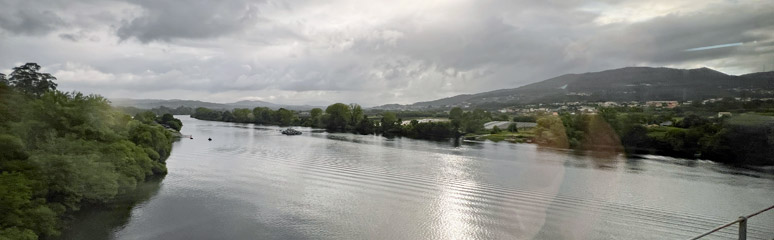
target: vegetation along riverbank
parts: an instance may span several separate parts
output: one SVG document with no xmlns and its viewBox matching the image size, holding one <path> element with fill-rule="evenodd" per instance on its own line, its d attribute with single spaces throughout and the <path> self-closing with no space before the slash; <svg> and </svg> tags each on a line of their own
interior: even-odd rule
<svg viewBox="0 0 774 240">
<path fill-rule="evenodd" d="M 149 112 L 139 114 L 133 117 L 112 108 L 106 99 L 97 95 L 58 91 L 55 76 L 39 72 L 40 66 L 34 63 L 29 63 L 13 68 L 13 72 L 7 76 L 0 74 L 0 197 L 0 239 L 32 239 L 56 237 L 72 214 L 84 206 L 107 204 L 125 194 L 129 194 L 142 182 L 153 177 L 166 174 L 165 160 L 170 154 L 174 134 L 182 128 L 182 123 L 170 115 L 159 117 Z"/>
<path fill-rule="evenodd" d="M 405 122 L 400 115 L 407 113 L 375 110 L 364 110 L 357 104 L 332 104 L 325 109 L 315 108 L 308 112 L 293 111 L 282 108 L 275 110 L 263 107 L 251 109 L 217 110 L 198 107 L 191 116 L 198 119 L 206 120 L 288 126 L 292 125 L 324 128 L 331 132 L 348 132 L 360 134 L 381 134 L 388 137 L 397 136 L 424 139 L 441 139 L 461 137 L 473 140 L 507 141 L 517 143 L 536 143 L 544 146 L 596 151 L 601 150 L 635 154 L 653 154 L 693 159 L 698 158 L 733 164 L 758 165 L 774 165 L 774 117 L 768 115 L 774 107 L 774 101 L 740 102 L 733 99 L 727 99 L 713 103 L 688 105 L 676 108 L 602 107 L 594 113 L 561 112 L 511 116 L 478 108 L 472 109 L 452 108 L 447 111 L 408 112 L 404 117 L 415 119 Z M 484 128 L 484 124 L 493 120 L 513 122 L 503 127 Z M 742 113 L 732 116 L 726 114 L 715 116 L 710 114 L 729 109 Z M 444 117 L 446 121 L 418 121 L 418 117 Z M 517 127 L 516 122 L 536 122 L 536 126 L 527 128 Z"/>
</svg>

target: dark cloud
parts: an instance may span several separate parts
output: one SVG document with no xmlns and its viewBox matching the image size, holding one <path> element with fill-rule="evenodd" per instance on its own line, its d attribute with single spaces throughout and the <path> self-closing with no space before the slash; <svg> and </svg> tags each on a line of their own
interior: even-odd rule
<svg viewBox="0 0 774 240">
<path fill-rule="evenodd" d="M 744 47 L 724 48 L 704 51 L 686 52 L 686 49 L 732 43 L 742 43 L 752 45 L 759 41 L 772 41 L 774 30 L 774 8 L 764 8 L 757 9 L 724 9 L 715 11 L 690 14 L 672 14 L 647 21 L 628 25 L 618 24 L 602 30 L 595 48 L 599 48 L 596 53 L 606 56 L 626 57 L 634 61 L 645 61 L 657 64 L 666 64 L 700 60 L 708 60 L 732 56 L 740 57 L 750 54 L 758 55 L 772 53 L 772 50 L 751 52 L 745 51 Z"/>
<path fill-rule="evenodd" d="M 54 12 L 46 10 L 30 9 L 17 9 L 19 10 L 9 12 L 7 11 L 0 11 L 0 28 L 4 29 L 13 33 L 19 34 L 36 35 L 40 35 L 48 33 L 63 25 L 64 24 L 61 18 Z"/>
<path fill-rule="evenodd" d="M 193 98 L 228 101 L 244 98 L 260 99 L 284 103 L 304 103 L 322 105 L 334 101 L 355 102 L 372 105 L 394 102 L 407 103 L 523 85 L 563 74 L 594 71 L 630 66 L 709 67 L 735 74 L 757 71 L 774 59 L 774 4 L 761 1 L 673 1 L 669 0 L 637 1 L 510 1 L 490 0 L 434 2 L 402 0 L 384 1 L 337 0 L 325 1 L 249 1 L 243 0 L 139 1 L 50 0 L 37 4 L 16 0 L 0 0 L 8 8 L 0 9 L 0 53 L 0 68 L 7 69 L 20 62 L 37 61 L 59 76 L 61 88 L 94 91 L 113 97 Z M 741 42 L 741 46 L 688 52 L 684 49 Z"/>
<path fill-rule="evenodd" d="M 240 1 L 177 0 L 173 1 L 138 0 L 129 2 L 142 6 L 144 12 L 139 16 L 125 23 L 117 30 L 117 34 L 122 40 L 133 37 L 143 42 L 158 40 L 168 41 L 177 38 L 211 38 L 234 32 L 254 24 L 259 18 L 256 4 Z"/>
</svg>

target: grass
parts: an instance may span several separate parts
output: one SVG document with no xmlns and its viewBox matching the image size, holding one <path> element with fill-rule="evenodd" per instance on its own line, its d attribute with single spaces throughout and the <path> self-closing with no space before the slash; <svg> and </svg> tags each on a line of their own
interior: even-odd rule
<svg viewBox="0 0 774 240">
<path fill-rule="evenodd" d="M 759 125 L 764 125 L 774 123 L 774 117 L 751 113 L 745 113 L 734 116 L 730 117 L 727 122 L 734 125 L 753 126 Z"/>
<path fill-rule="evenodd" d="M 515 133 L 511 132 L 505 131 L 495 134 L 489 134 L 473 136 L 468 137 L 474 137 L 475 140 L 488 140 L 496 142 L 507 141 L 513 143 L 523 143 L 531 141 L 534 136 L 534 129 L 520 129 L 520 131 Z"/>
</svg>

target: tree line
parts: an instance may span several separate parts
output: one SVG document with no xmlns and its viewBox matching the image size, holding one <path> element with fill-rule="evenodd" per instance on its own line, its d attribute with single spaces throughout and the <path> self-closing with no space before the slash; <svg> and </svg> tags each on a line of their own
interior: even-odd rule
<svg viewBox="0 0 774 240">
<path fill-rule="evenodd" d="M 108 100 L 98 95 L 87 95 L 76 92 L 63 92 L 56 90 L 55 77 L 47 73 L 40 73 L 40 65 L 33 63 L 29 63 L 14 68 L 8 76 L 0 74 L 0 239 L 34 239 L 55 237 L 66 224 L 65 219 L 84 205 L 109 203 L 115 199 L 134 190 L 141 181 L 166 174 L 165 159 L 169 156 L 173 139 L 171 132 L 163 127 L 158 120 L 179 130 L 179 121 L 165 116 L 159 118 L 149 113 L 135 119 L 111 107 Z"/>
<path fill-rule="evenodd" d="M 402 124 L 403 120 L 395 112 L 385 111 L 378 112 L 380 116 L 372 117 L 368 116 L 359 104 L 351 104 L 336 103 L 328 106 L 325 110 L 316 107 L 310 111 L 308 115 L 301 116 L 296 112 L 282 108 L 275 110 L 263 107 L 257 107 L 253 109 L 236 108 L 232 111 L 226 110 L 216 110 L 200 107 L 190 117 L 203 120 L 264 124 L 284 126 L 299 126 L 323 128 L 331 132 L 348 132 L 360 134 L 381 134 L 387 136 L 402 136 L 425 139 L 441 139 L 457 137 L 467 133 L 479 133 L 484 132 L 484 123 L 492 120 L 492 113 L 479 109 L 466 112 L 459 108 L 453 108 L 448 114 L 450 121 L 420 122 L 414 119 L 407 124 Z"/>
<path fill-rule="evenodd" d="M 602 108 L 597 115 L 563 113 L 558 116 L 543 116 L 537 120 L 536 140 L 541 144 L 553 147 L 587 150 L 611 150 L 625 152 L 631 154 L 652 154 L 692 159 L 703 159 L 732 164 L 759 165 L 774 165 L 774 118 L 756 114 L 744 114 L 732 117 L 707 117 L 689 113 L 681 118 L 674 117 L 673 112 L 667 112 L 662 115 L 644 113 L 638 110 L 627 112 L 620 112 L 621 108 Z"/>
</svg>

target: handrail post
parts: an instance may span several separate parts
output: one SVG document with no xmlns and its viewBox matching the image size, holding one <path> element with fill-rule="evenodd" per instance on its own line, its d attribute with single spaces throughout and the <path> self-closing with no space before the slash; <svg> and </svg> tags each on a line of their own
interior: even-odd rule
<svg viewBox="0 0 774 240">
<path fill-rule="evenodd" d="M 744 216 L 740 216 L 739 219 L 739 240 L 746 240 L 747 226 L 747 218 Z"/>
</svg>

